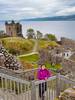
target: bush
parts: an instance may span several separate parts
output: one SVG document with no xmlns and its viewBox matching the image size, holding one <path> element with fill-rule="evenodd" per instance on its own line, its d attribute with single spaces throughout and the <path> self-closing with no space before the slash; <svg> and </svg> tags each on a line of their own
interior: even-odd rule
<svg viewBox="0 0 75 100">
<path fill-rule="evenodd" d="M 20 54 L 20 51 L 13 48 L 9 48 L 9 53 L 13 54 L 14 55 Z"/>
<path fill-rule="evenodd" d="M 6 34 L 0 34 L 0 38 L 5 38 L 10 36 Z"/>
<path fill-rule="evenodd" d="M 57 39 L 55 35 L 53 34 L 46 34 L 45 37 L 47 40 L 56 41 L 57 41 Z"/>
</svg>

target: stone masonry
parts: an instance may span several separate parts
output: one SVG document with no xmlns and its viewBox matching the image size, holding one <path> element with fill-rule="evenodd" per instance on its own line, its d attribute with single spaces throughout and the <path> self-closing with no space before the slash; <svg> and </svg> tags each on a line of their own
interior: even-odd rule
<svg viewBox="0 0 75 100">
<path fill-rule="evenodd" d="M 75 61 L 73 61 L 69 59 L 64 59 L 62 63 L 62 66 L 63 70 L 68 77 L 71 78 L 75 79 Z"/>
<path fill-rule="evenodd" d="M 15 57 L 7 52 L 7 51 L 0 43 L 0 66 L 5 67 L 10 69 L 15 70 L 21 69 L 21 65 L 20 62 L 15 58 L 17 57 Z"/>
<path fill-rule="evenodd" d="M 75 50 L 75 41 L 67 38 L 62 37 L 61 40 L 61 45 L 65 48 L 67 48 Z"/>
</svg>

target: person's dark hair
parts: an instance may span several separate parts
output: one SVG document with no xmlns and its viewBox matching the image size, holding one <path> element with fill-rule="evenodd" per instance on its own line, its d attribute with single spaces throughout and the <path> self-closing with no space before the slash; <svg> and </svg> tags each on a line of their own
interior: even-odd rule
<svg viewBox="0 0 75 100">
<path fill-rule="evenodd" d="M 42 65 L 47 66 L 44 64 L 39 64 L 40 67 L 44 66 Z"/>
</svg>

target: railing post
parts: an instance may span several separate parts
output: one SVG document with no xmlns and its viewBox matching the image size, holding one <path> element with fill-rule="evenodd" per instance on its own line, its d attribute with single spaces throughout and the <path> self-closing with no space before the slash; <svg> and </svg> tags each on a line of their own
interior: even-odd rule
<svg viewBox="0 0 75 100">
<path fill-rule="evenodd" d="M 59 97 L 61 89 L 60 77 L 60 73 L 57 73 L 56 78 L 56 96 Z"/>
<path fill-rule="evenodd" d="M 36 89 L 35 82 L 33 80 L 31 83 L 31 100 L 36 100 Z"/>
</svg>

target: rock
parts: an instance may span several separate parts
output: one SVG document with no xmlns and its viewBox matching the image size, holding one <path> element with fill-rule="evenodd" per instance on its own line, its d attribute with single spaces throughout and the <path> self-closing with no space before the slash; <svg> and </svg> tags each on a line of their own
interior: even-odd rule
<svg viewBox="0 0 75 100">
<path fill-rule="evenodd" d="M 75 41 L 74 40 L 63 37 L 61 39 L 61 45 L 65 48 L 71 48 L 71 49 L 75 50 Z"/>
<path fill-rule="evenodd" d="M 60 95 L 59 100 L 75 100 L 75 89 L 73 88 L 69 88 L 67 89 Z"/>
<path fill-rule="evenodd" d="M 5 58 L 3 54 L 1 52 L 0 55 L 0 66 L 3 66 L 4 67 Z"/>
<path fill-rule="evenodd" d="M 1 44 L 0 47 L 0 66 L 4 67 L 14 70 L 22 69 L 20 68 L 22 67 L 20 62 L 16 59 L 17 58 L 7 52 L 7 51 Z"/>
</svg>

